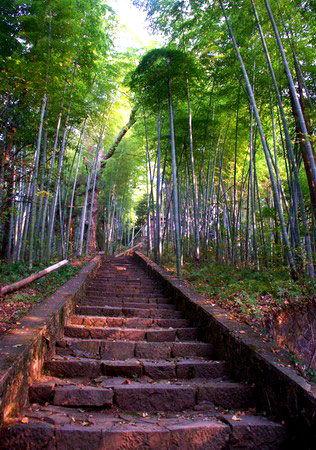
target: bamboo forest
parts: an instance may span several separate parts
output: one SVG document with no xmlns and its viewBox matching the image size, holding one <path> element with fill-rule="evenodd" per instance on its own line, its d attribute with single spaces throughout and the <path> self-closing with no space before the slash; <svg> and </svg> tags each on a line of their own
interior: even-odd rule
<svg viewBox="0 0 316 450">
<path fill-rule="evenodd" d="M 102 258 L 105 275 L 97 275 L 109 296 L 119 297 L 120 287 L 105 287 L 107 283 L 123 283 L 110 274 L 125 270 L 131 287 L 143 277 L 137 264 L 149 266 L 151 273 L 160 270 L 176 283 L 194 290 L 211 308 L 222 308 L 231 320 L 248 327 L 263 340 L 274 339 L 273 353 L 288 352 L 282 367 L 290 367 L 307 382 L 316 382 L 315 320 L 316 259 L 316 0 L 0 0 L 0 343 L 32 309 L 89 268 L 95 258 Z M 292 444 L 279 445 L 280 430 L 270 446 L 258 436 L 247 446 L 245 436 L 230 435 L 229 444 L 198 437 L 173 438 L 166 444 L 157 438 L 157 447 L 151 441 L 102 443 L 83 444 L 78 437 L 52 447 L 23 434 L 20 446 L 13 440 L 21 431 L 3 432 L 4 448 L 105 449 L 181 448 L 185 449 L 238 448 L 315 448 L 310 440 L 305 446 L 303 437 L 311 423 L 306 402 L 302 407 L 298 393 L 296 406 L 284 406 L 281 419 L 298 430 Z M 240 405 L 235 404 L 231 429 L 238 425 Z M 307 413 L 300 423 L 293 412 L 296 407 Z M 247 366 L 255 362 L 237 353 Z M 279 420 L 272 407 L 266 416 Z M 293 417 L 287 422 L 286 412 L 292 408 Z M 92 287 L 87 287 L 86 309 Z M 186 310 L 195 323 L 193 309 Z M 114 402 L 121 396 L 114 388 Z M 234 357 L 226 350 L 224 360 Z M 279 394 L 273 394 L 276 403 L 280 404 Z M 73 332 L 66 339 L 80 338 Z M 124 410 L 132 411 L 126 399 Z M 148 413 L 143 403 L 140 412 Z"/>
<path fill-rule="evenodd" d="M 32 262 L 57 256 L 81 255 L 101 249 L 111 251 L 119 245 L 126 246 L 141 227 L 148 227 L 148 249 L 159 260 L 163 252 L 175 248 L 177 270 L 180 274 L 183 258 L 199 259 L 210 253 L 218 260 L 232 264 L 252 265 L 259 270 L 272 264 L 286 264 L 293 277 L 306 273 L 313 278 L 315 257 L 316 166 L 313 145 L 315 12 L 313 2 L 275 2 L 242 2 L 237 6 L 229 2 L 210 5 L 205 2 L 135 2 L 146 9 L 152 26 L 165 35 L 166 46 L 152 49 L 142 55 L 136 51 L 116 52 L 113 43 L 115 32 L 115 15 L 104 2 L 3 2 L 2 10 L 1 144 L 1 256 L 9 260 Z M 114 139 L 120 125 L 134 128 L 121 144 L 124 135 Z M 130 107 L 132 112 L 130 121 L 124 117 Z"/>
</svg>

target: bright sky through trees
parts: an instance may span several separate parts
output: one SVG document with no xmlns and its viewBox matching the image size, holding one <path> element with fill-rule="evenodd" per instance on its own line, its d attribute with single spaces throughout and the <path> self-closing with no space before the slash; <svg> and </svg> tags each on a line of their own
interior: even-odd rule
<svg viewBox="0 0 316 450">
<path fill-rule="evenodd" d="M 117 49 L 123 51 L 129 48 L 139 48 L 150 47 L 158 44 L 162 39 L 161 37 L 156 35 L 154 36 L 148 28 L 148 24 L 146 22 L 146 14 L 134 6 L 131 0 L 110 0 L 109 4 L 116 12 L 119 18 L 120 25 L 117 38 L 115 41 L 115 45 Z"/>
</svg>

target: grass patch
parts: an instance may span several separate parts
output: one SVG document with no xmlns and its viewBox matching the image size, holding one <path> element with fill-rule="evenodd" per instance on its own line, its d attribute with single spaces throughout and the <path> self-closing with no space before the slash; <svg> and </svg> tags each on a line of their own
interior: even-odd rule
<svg viewBox="0 0 316 450">
<path fill-rule="evenodd" d="M 53 294 L 56 290 L 79 272 L 84 264 L 84 259 L 81 264 L 74 266 L 70 263 L 40 279 L 34 282 L 22 289 L 4 297 L 1 301 L 8 302 L 14 302 L 33 303 L 38 302 L 47 297 Z M 30 270 L 27 264 L 22 262 L 14 263 L 9 263 L 1 261 L 0 264 L 0 275 L 1 283 L 4 285 L 13 283 L 27 277 L 32 274 L 44 269 L 51 264 L 37 264 Z"/>
<path fill-rule="evenodd" d="M 68 264 L 23 288 L 13 293 L 6 295 L 0 299 L 0 335 L 5 333 L 11 328 L 20 324 L 21 317 L 27 314 L 33 304 L 39 303 L 54 293 L 65 283 L 76 275 L 88 261 L 88 258 L 82 258 Z M 36 264 L 30 271 L 28 264 L 19 262 L 17 263 L 9 263 L 0 261 L 0 275 L 1 285 L 11 284 L 43 269 L 56 262 L 55 260 L 44 264 Z"/>
<path fill-rule="evenodd" d="M 189 281 L 199 293 L 206 295 L 215 300 L 218 305 L 235 312 L 243 317 L 259 318 L 276 308 L 280 307 L 290 301 L 301 300 L 315 295 L 316 289 L 316 281 L 308 278 L 302 278 L 298 281 L 293 281 L 289 275 L 287 269 L 282 267 L 267 269 L 260 271 L 250 268 L 240 268 L 233 266 L 223 264 L 219 264 L 212 261 L 202 261 L 198 267 L 192 262 L 188 262 L 184 265 L 183 272 L 183 278 Z"/>
</svg>

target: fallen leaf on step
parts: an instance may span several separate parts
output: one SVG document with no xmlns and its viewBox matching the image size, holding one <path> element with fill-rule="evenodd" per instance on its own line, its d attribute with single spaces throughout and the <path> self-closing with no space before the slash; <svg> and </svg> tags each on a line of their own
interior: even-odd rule
<svg viewBox="0 0 316 450">
<path fill-rule="evenodd" d="M 86 427 L 89 426 L 91 426 L 91 422 L 87 421 L 83 421 L 85 422 L 82 422 L 82 425 Z"/>
<path fill-rule="evenodd" d="M 240 421 L 243 420 L 239 417 L 235 415 L 233 415 L 232 418 L 233 421 Z"/>
</svg>

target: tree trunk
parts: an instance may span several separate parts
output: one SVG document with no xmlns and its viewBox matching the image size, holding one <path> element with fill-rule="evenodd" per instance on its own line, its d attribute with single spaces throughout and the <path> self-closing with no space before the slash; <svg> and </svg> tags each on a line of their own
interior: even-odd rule
<svg viewBox="0 0 316 450">
<path fill-rule="evenodd" d="M 260 36 L 264 52 L 271 77 L 276 96 L 284 132 L 288 159 L 293 173 L 294 181 L 294 188 L 297 192 L 298 196 L 298 201 L 300 206 L 304 228 L 305 234 L 305 245 L 307 257 L 308 272 L 310 276 L 314 276 L 313 253 L 312 255 L 311 239 L 308 230 L 308 226 L 304 200 L 299 180 L 299 173 L 293 146 L 284 109 L 283 102 L 281 94 L 273 67 L 270 55 L 255 4 L 255 0 L 251 0 L 257 26 Z M 297 209 L 294 196 L 294 202 L 293 206 L 296 211 Z M 311 196 L 313 195 L 310 189 Z"/>
<path fill-rule="evenodd" d="M 162 187 L 161 180 L 161 121 L 161 114 L 159 110 L 157 121 L 157 172 L 156 176 L 157 180 L 156 185 L 156 225 L 155 229 L 156 233 L 155 246 L 155 258 L 158 264 L 160 263 L 161 255 L 162 251 L 161 244 L 161 185 Z"/>
<path fill-rule="evenodd" d="M 67 121 L 66 119 L 65 126 L 61 146 L 59 157 L 58 166 L 58 171 L 55 186 L 55 190 L 52 203 L 50 215 L 50 224 L 49 229 L 48 242 L 47 257 L 50 258 L 53 250 L 53 241 L 54 233 L 55 219 L 58 199 L 58 195 L 60 195 L 60 188 L 62 172 L 65 153 L 67 144 L 68 128 Z"/>
<path fill-rule="evenodd" d="M 192 112 L 191 107 L 189 86 L 187 80 L 187 101 L 189 120 L 189 136 L 190 158 L 190 164 L 192 179 L 192 188 L 193 210 L 194 227 L 195 249 L 195 257 L 198 262 L 200 258 L 200 242 L 199 219 L 199 200 L 197 180 L 195 169 L 194 148 L 193 135 Z"/>
<path fill-rule="evenodd" d="M 78 141 L 79 150 L 77 156 L 77 163 L 75 168 L 75 172 L 72 190 L 71 193 L 69 209 L 68 216 L 68 220 L 66 240 L 66 250 L 67 254 L 69 253 L 70 245 L 71 232 L 73 212 L 74 206 L 74 202 L 77 185 L 79 170 L 81 160 L 82 156 L 83 146 L 82 141 L 85 131 L 86 123 L 87 119 L 85 119 L 80 135 L 79 142 Z"/>
<path fill-rule="evenodd" d="M 91 197 L 90 204 L 90 208 L 88 218 L 88 225 L 86 243 L 86 254 L 95 254 L 97 250 L 97 239 L 96 234 L 98 215 L 98 196 L 99 192 L 98 188 L 99 174 L 99 165 L 100 149 L 103 137 L 103 132 L 102 130 L 96 149 L 92 173 L 92 177 L 93 181 Z"/>
<path fill-rule="evenodd" d="M 295 116 L 299 127 L 302 153 L 306 173 L 309 185 L 312 206 L 314 218 L 316 218 L 316 160 L 311 141 L 308 131 L 306 122 L 295 85 L 294 80 L 289 65 L 283 44 L 271 7 L 269 0 L 265 0 L 266 8 L 273 28 L 277 43 L 282 59 L 286 75 L 288 80 L 290 93 L 291 93 L 293 112 Z"/>
<path fill-rule="evenodd" d="M 55 163 L 57 149 L 58 147 L 60 127 L 61 125 L 62 114 L 60 113 L 58 117 L 56 129 L 52 155 L 51 159 L 49 172 L 48 176 L 46 189 L 49 194 L 52 189 L 52 182 Z M 44 204 L 41 222 L 41 230 L 40 234 L 41 246 L 41 257 L 47 256 L 47 247 L 45 239 L 45 234 L 47 218 L 48 211 L 49 205 L 49 198 L 47 195 L 44 200 Z"/>
<path fill-rule="evenodd" d="M 170 79 L 169 84 L 169 93 L 168 97 L 169 105 L 169 113 L 170 131 L 171 145 L 172 167 L 173 191 L 173 200 L 174 220 L 175 236 L 176 258 L 176 268 L 178 278 L 181 274 L 182 259 L 181 244 L 181 233 L 179 219 L 179 209 L 178 188 L 177 169 L 176 146 L 175 140 L 174 119 L 174 113 L 172 99 L 172 83 Z"/>
<path fill-rule="evenodd" d="M 36 206 L 37 200 L 38 170 L 39 168 L 40 154 L 41 148 L 44 118 L 46 110 L 47 102 L 47 97 L 45 93 L 42 102 L 42 106 L 41 111 L 40 122 L 37 140 L 37 144 L 35 154 L 34 166 L 33 177 L 32 196 L 31 211 L 30 234 L 29 241 L 29 266 L 31 269 L 33 265 L 34 253 L 34 236 L 36 220 L 37 204 Z"/>
<path fill-rule="evenodd" d="M 91 176 L 90 172 L 87 174 L 86 187 L 85 195 L 80 222 L 79 236 L 78 249 L 78 256 L 82 256 L 83 250 L 84 233 L 85 233 L 86 218 L 88 202 L 89 192 L 90 188 Z"/>
<path fill-rule="evenodd" d="M 262 146 L 264 151 L 265 157 L 269 172 L 271 182 L 275 205 L 280 223 L 283 241 L 287 252 L 287 256 L 292 275 L 295 279 L 297 276 L 297 270 L 295 261 L 287 232 L 283 210 L 281 202 L 278 196 L 278 187 L 271 158 L 270 151 L 260 117 L 259 112 L 253 91 L 245 65 L 242 57 L 232 28 L 227 16 L 223 1 L 219 0 L 233 45 L 242 70 L 250 102 L 253 109 L 261 140 Z"/>
</svg>

